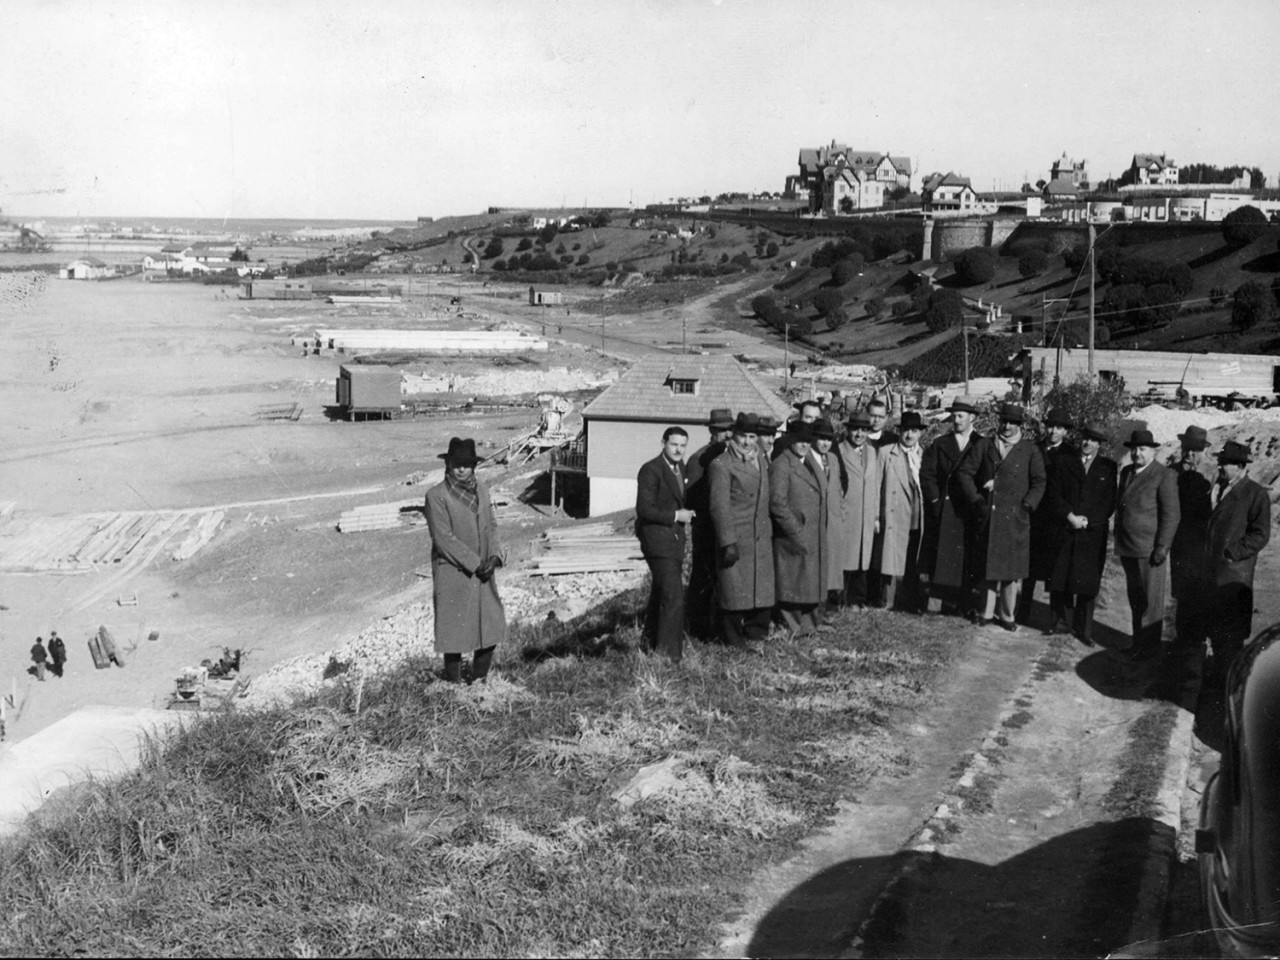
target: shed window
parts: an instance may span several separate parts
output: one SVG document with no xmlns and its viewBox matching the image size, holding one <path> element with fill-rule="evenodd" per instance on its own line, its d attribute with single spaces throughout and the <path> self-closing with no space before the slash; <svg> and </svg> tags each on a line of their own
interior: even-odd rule
<svg viewBox="0 0 1280 960">
<path fill-rule="evenodd" d="M 682 394 L 693 395 L 697 393 L 697 379 L 687 379 L 673 378 L 671 382 L 672 393 L 678 395 Z"/>
</svg>

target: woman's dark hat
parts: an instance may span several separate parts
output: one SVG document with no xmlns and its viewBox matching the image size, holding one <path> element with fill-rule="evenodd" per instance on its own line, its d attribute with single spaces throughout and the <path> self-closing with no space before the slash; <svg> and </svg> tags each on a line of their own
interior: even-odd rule
<svg viewBox="0 0 1280 960">
<path fill-rule="evenodd" d="M 923 430 L 925 426 L 922 416 L 918 411 L 906 411 L 901 415 L 898 425 L 898 430 L 917 429 Z"/>
<path fill-rule="evenodd" d="M 1208 447 L 1207 430 L 1201 427 L 1191 425 L 1186 428 L 1186 432 L 1177 436 L 1183 449 L 1195 451 L 1203 451 Z"/>
<path fill-rule="evenodd" d="M 1092 439 L 1100 443 L 1106 443 L 1110 442 L 1110 436 L 1104 428 L 1097 424 L 1088 424 L 1081 428 L 1081 435 L 1086 438 Z"/>
<path fill-rule="evenodd" d="M 473 466 L 484 459 L 476 455 L 475 440 L 470 438 L 466 439 L 455 437 L 450 439 L 447 452 L 437 456 L 447 462 L 465 466 Z"/>
<path fill-rule="evenodd" d="M 1234 441 L 1227 441 L 1217 456 L 1219 463 L 1234 463 L 1243 465 L 1251 462 L 1250 449 L 1247 445 Z"/>
<path fill-rule="evenodd" d="M 760 434 L 760 421 L 757 414 L 743 412 L 738 414 L 736 421 L 732 425 L 732 429 L 735 434 L 745 433 Z"/>
<path fill-rule="evenodd" d="M 726 408 L 715 408 L 710 413 L 708 424 L 709 429 L 716 430 L 725 430 L 733 428 L 735 423 L 733 414 L 731 410 Z"/>
<path fill-rule="evenodd" d="M 1074 422 L 1064 409 L 1058 408 L 1050 411 L 1043 422 L 1047 426 L 1060 426 L 1070 428 L 1074 426 Z"/>
<path fill-rule="evenodd" d="M 1136 430 L 1131 432 L 1131 437 L 1124 445 L 1130 448 L 1141 446 L 1158 448 L 1159 446 L 1150 430 Z"/>
<path fill-rule="evenodd" d="M 831 422 L 826 419 L 819 419 L 811 424 L 811 437 L 815 440 L 825 439 L 834 441 L 836 436 L 834 428 Z"/>
</svg>

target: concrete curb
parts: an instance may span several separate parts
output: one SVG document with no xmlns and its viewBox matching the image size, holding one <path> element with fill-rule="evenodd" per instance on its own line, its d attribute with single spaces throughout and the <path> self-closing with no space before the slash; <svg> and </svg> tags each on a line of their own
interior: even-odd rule
<svg viewBox="0 0 1280 960">
<path fill-rule="evenodd" d="M 1132 921 L 1125 938 L 1126 946 L 1111 956 L 1131 956 L 1132 948 L 1141 943 L 1159 940 L 1162 934 L 1164 910 L 1177 851 L 1181 822 L 1182 801 L 1189 769 L 1194 714 L 1180 708 L 1166 751 L 1164 772 L 1156 800 L 1157 810 L 1148 840 L 1146 858 L 1139 883 L 1139 889 Z"/>
</svg>

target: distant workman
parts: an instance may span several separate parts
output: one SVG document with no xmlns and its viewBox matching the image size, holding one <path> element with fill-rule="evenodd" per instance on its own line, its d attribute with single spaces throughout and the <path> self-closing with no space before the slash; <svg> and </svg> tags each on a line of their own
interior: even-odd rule
<svg viewBox="0 0 1280 960">
<path fill-rule="evenodd" d="M 44 682 L 48 657 L 47 651 L 43 642 L 43 638 L 38 636 L 30 651 L 30 657 L 34 665 L 34 671 L 37 681 Z"/>
<path fill-rule="evenodd" d="M 58 635 L 56 631 L 51 631 L 48 643 L 49 663 L 50 669 L 54 676 L 59 678 L 63 677 L 64 667 L 66 660 L 66 649 L 64 641 Z"/>
<path fill-rule="evenodd" d="M 485 682 L 497 645 L 506 638 L 505 614 L 495 578 L 496 569 L 504 565 L 505 559 L 488 490 L 476 475 L 477 456 L 474 439 L 451 438 L 446 453 L 438 455 L 445 463 L 445 479 L 426 493 L 425 509 L 431 544 L 436 650 L 444 657 L 444 677 L 451 684 L 463 681 L 462 656 L 472 653 L 472 681 Z"/>
<path fill-rule="evenodd" d="M 873 548 L 879 521 L 881 474 L 879 462 L 880 452 L 867 439 L 871 422 L 864 412 L 855 412 L 848 421 L 846 438 L 838 443 L 833 452 L 837 462 L 839 498 L 835 517 L 839 532 L 831 536 L 832 548 L 831 566 L 840 570 L 843 587 L 843 603 L 861 608 L 868 602 L 868 579 L 879 574 L 872 567 Z"/>
<path fill-rule="evenodd" d="M 1166 563 L 1180 517 L 1175 473 L 1155 460 L 1158 446 L 1150 430 L 1134 430 L 1126 444 L 1132 461 L 1121 470 L 1114 528 L 1115 550 L 1125 572 L 1127 593 L 1131 612 L 1131 645 L 1118 652 L 1135 662 L 1151 659 L 1161 653 L 1162 628 L 1168 583 Z"/>
<path fill-rule="evenodd" d="M 924 499 L 920 482 L 922 452 L 919 443 L 924 427 L 921 415 L 914 410 L 902 413 L 899 424 L 900 438 L 898 443 L 882 449 L 882 487 L 879 523 L 884 540 L 880 572 L 883 578 L 885 605 L 911 613 L 922 613 L 926 605 L 920 579 L 919 556 L 924 527 Z"/>
<path fill-rule="evenodd" d="M 970 508 L 958 486 L 958 467 L 975 436 L 973 428 L 978 409 L 976 400 L 968 395 L 955 398 L 949 408 L 951 430 L 935 440 L 924 452 L 921 459 L 920 482 L 925 508 L 925 530 L 921 546 L 921 571 L 929 577 L 931 595 L 939 600 L 942 613 L 972 616 L 976 608 L 975 583 L 968 557 Z"/>
<path fill-rule="evenodd" d="M 1051 576 L 1067 527 L 1052 516 L 1045 497 L 1032 515 L 1031 522 L 1029 575 L 1023 582 L 1019 599 L 1018 623 L 1027 624 L 1031 622 L 1032 609 L 1037 583 L 1047 583 Z M 1047 476 L 1052 477 L 1054 462 L 1060 456 L 1075 458 L 1079 452 L 1066 440 L 1075 423 L 1064 409 L 1058 408 L 1049 411 L 1044 420 L 1045 435 L 1037 444 L 1043 457 Z M 1050 628 L 1054 630 L 1066 624 L 1056 623 Z"/>
<path fill-rule="evenodd" d="M 775 567 L 775 592 L 783 625 L 792 637 L 806 636 L 818 629 L 816 611 L 824 596 L 826 580 L 826 476 L 820 476 L 810 457 L 812 432 L 811 424 L 793 420 L 788 426 L 789 445 L 785 453 L 773 460 L 770 470 L 770 512 L 773 523 L 773 544 Z"/>
<path fill-rule="evenodd" d="M 1054 457 L 1049 468 L 1048 493 L 1040 508 L 1047 513 L 1049 521 L 1061 527 L 1058 552 L 1048 580 L 1052 621 L 1047 633 L 1070 632 L 1086 646 L 1093 646 L 1092 627 L 1095 607 L 1105 565 L 1110 519 L 1116 507 L 1118 464 L 1100 453 L 1103 443 L 1110 444 L 1110 435 L 1098 424 L 1089 424 L 1082 427 L 1078 455 Z M 1065 609 L 1072 607 L 1072 619 L 1068 628 Z"/>
<path fill-rule="evenodd" d="M 716 631 L 716 585 L 718 562 L 718 552 L 710 509 L 710 489 L 708 471 L 710 464 L 724 452 L 734 425 L 733 413 L 725 407 L 711 410 L 707 426 L 710 434 L 709 442 L 687 457 L 685 463 L 685 505 L 695 513 L 689 528 L 692 550 L 690 574 L 685 601 L 687 631 L 690 636 L 704 641 L 712 638 Z"/>
<path fill-rule="evenodd" d="M 709 467 L 710 505 L 717 547 L 717 591 L 722 621 L 722 635 L 728 644 L 738 646 L 766 637 L 770 627 L 770 615 L 775 601 L 772 526 L 769 510 L 769 459 L 758 446 L 759 419 L 755 414 L 739 413 L 726 449 Z"/>
<path fill-rule="evenodd" d="M 974 620 L 981 625 L 997 625 L 1013 633 L 1017 628 L 1015 617 L 1018 592 L 1030 569 L 1030 517 L 1044 495 L 1047 479 L 1042 455 L 1038 447 L 1022 433 L 1025 414 L 1020 404 L 1001 403 L 996 435 L 971 443 L 958 470 L 958 483 L 974 516 L 973 562 L 976 576 L 986 583 L 983 608 Z"/>
<path fill-rule="evenodd" d="M 1178 435 L 1180 446 L 1179 454 L 1169 465 L 1175 474 L 1180 518 L 1170 549 L 1169 559 L 1171 591 L 1175 601 L 1175 648 L 1183 653 L 1199 650 L 1208 635 L 1209 623 L 1206 617 L 1212 590 L 1208 575 L 1207 543 L 1213 483 L 1203 472 L 1208 446 L 1207 429 L 1190 424 L 1183 434 Z"/>
<path fill-rule="evenodd" d="M 636 530 L 643 555 L 650 569 L 652 584 L 643 633 L 646 648 L 657 651 L 677 662 L 683 658 L 684 596 L 682 586 L 682 570 L 687 538 L 687 527 L 694 519 L 694 512 L 686 507 L 684 460 L 689 436 L 684 428 L 671 426 L 663 432 L 661 454 L 641 466 L 637 477 Z"/>
</svg>

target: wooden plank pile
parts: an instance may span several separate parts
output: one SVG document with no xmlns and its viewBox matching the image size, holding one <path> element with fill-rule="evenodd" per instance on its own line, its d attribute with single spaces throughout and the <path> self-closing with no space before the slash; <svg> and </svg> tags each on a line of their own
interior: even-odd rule
<svg viewBox="0 0 1280 960">
<path fill-rule="evenodd" d="M 257 409 L 255 415 L 256 419 L 263 421 L 285 420 L 296 421 L 300 418 L 303 412 L 303 407 L 300 402 L 295 401 L 291 402 L 261 405 Z"/>
<path fill-rule="evenodd" d="M 625 572 L 644 571 L 646 567 L 637 538 L 631 534 L 615 534 L 611 523 L 604 522 L 550 529 L 532 542 L 533 552 L 530 572 L 537 576 L 600 572 Z"/>
<path fill-rule="evenodd" d="M 97 632 L 89 638 L 88 645 L 91 657 L 97 669 L 107 669 L 113 664 L 118 667 L 123 667 L 124 665 L 120 658 L 113 639 L 105 626 L 100 626 Z"/>
<path fill-rule="evenodd" d="M 340 515 L 337 526 L 339 531 L 345 533 L 388 529 L 417 522 L 426 522 L 420 510 L 423 502 L 421 498 L 410 500 L 364 505 L 345 512 Z M 418 513 L 401 511 L 406 507 L 420 508 Z"/>
<path fill-rule="evenodd" d="M 15 519 L 6 525 L 0 537 L 0 573 L 84 573 L 109 564 L 127 566 L 148 561 L 172 538 L 194 527 L 180 559 L 186 559 L 211 539 L 221 519 L 219 512 L 213 520 L 204 511 L 149 511 Z"/>
<path fill-rule="evenodd" d="M 176 561 L 187 560 L 212 539 L 225 516 L 224 511 L 212 511 L 202 515 L 171 556 Z"/>
</svg>

